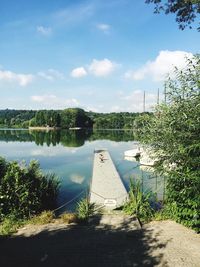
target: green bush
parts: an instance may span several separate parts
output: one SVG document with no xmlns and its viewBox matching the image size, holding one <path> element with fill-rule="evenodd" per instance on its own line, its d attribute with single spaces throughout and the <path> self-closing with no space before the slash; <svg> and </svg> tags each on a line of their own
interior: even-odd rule
<svg viewBox="0 0 200 267">
<path fill-rule="evenodd" d="M 9 235 L 15 232 L 16 232 L 16 231 L 20 226 L 24 224 L 25 223 L 21 220 L 16 219 L 15 215 L 9 214 L 11 215 L 6 216 L 2 222 L 0 224 L 0 235 Z"/>
<path fill-rule="evenodd" d="M 152 151 L 158 160 L 156 168 L 159 173 L 167 176 L 167 180 L 165 204 L 165 210 L 167 210 L 170 217 L 178 222 L 190 227 L 197 231 L 200 231 L 200 171 L 199 167 L 200 157 L 200 141 L 199 137 L 200 127 L 200 56 L 199 55 L 187 60 L 187 65 L 183 70 L 175 69 L 173 77 L 168 79 L 165 84 L 166 90 L 166 103 L 159 104 L 150 120 L 145 120 L 143 132 L 147 133 L 143 139 L 143 141 L 151 146 Z"/>
<path fill-rule="evenodd" d="M 54 208 L 56 201 L 59 186 L 59 182 L 54 175 L 46 175 L 42 173 L 38 163 L 35 161 L 31 161 L 27 167 L 24 163 L 20 164 L 15 161 L 11 162 L 6 162 L 4 158 L 0 158 L 0 221 L 4 219 L 7 215 L 13 214 L 17 218 L 21 219 L 28 218 L 32 215 L 37 214 L 45 210 Z"/>
<path fill-rule="evenodd" d="M 181 171 L 184 171 L 184 175 L 183 173 L 179 173 L 175 171 L 171 173 L 168 179 L 167 190 L 167 199 L 166 208 L 165 208 L 169 215 L 169 217 L 184 225 L 192 228 L 198 232 L 200 231 L 200 171 L 192 171 L 185 168 L 185 170 L 182 167 Z"/>
</svg>

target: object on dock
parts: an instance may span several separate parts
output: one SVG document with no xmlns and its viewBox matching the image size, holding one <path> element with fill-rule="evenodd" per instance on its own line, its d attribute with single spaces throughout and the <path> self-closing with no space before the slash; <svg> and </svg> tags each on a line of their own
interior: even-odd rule
<svg viewBox="0 0 200 267">
<path fill-rule="evenodd" d="M 108 151 L 106 150 L 95 150 L 94 153 L 93 174 L 91 182 L 90 191 L 90 202 L 102 207 L 110 209 L 114 209 L 123 205 L 128 198 L 128 194 L 117 171 Z"/>
</svg>

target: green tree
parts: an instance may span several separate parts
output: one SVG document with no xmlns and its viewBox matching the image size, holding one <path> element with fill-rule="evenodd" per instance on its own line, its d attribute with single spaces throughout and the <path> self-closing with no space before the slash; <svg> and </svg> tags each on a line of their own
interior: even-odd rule
<svg viewBox="0 0 200 267">
<path fill-rule="evenodd" d="M 36 121 L 35 117 L 33 118 L 29 121 L 29 126 L 32 127 L 36 126 Z"/>
<path fill-rule="evenodd" d="M 84 110 L 77 108 L 70 108 L 63 110 L 61 113 L 61 127 L 64 128 L 81 127 L 92 127 L 92 121 L 87 115 Z"/>
<path fill-rule="evenodd" d="M 42 110 L 41 110 L 37 112 L 35 116 L 36 127 L 37 126 L 45 126 L 46 122 L 45 117 L 45 112 Z"/>
<path fill-rule="evenodd" d="M 199 138 L 200 126 L 200 57 L 196 55 L 193 59 L 189 60 L 186 68 L 182 70 L 175 69 L 175 78 L 169 78 L 166 83 L 167 93 L 167 103 L 159 105 L 147 126 L 145 141 L 151 144 L 152 149 L 158 159 L 157 170 L 167 175 L 167 207 L 169 208 L 171 216 L 178 221 L 199 231 L 200 227 L 200 171 L 199 167 L 200 157 L 200 142 Z"/>
<path fill-rule="evenodd" d="M 145 2 L 149 4 L 150 3 L 154 3 L 155 5 L 155 13 L 159 13 L 162 11 L 166 13 L 164 14 L 168 14 L 172 13 L 176 14 L 176 20 L 179 25 L 179 28 L 183 30 L 188 24 L 191 29 L 191 24 L 192 24 L 200 13 L 200 0 L 146 0 Z M 200 31 L 200 27 L 198 27 L 198 31 Z"/>
</svg>

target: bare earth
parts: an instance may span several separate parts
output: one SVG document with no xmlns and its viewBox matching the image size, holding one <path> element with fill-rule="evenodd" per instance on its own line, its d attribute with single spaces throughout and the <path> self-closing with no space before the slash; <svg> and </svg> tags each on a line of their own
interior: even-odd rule
<svg viewBox="0 0 200 267">
<path fill-rule="evenodd" d="M 154 258 L 160 254 L 163 254 L 163 257 L 161 261 L 157 266 L 170 266 L 177 267 L 181 266 L 190 267 L 200 267 L 200 235 L 195 233 L 194 231 L 172 221 L 164 221 L 160 222 L 152 222 L 146 225 L 145 224 L 145 229 L 151 232 L 153 238 L 157 239 L 160 244 L 164 244 L 160 248 L 159 246 L 155 249 L 153 249 L 151 254 Z"/>
<path fill-rule="evenodd" d="M 154 222 L 144 225 L 141 230 L 135 218 L 120 215 L 104 215 L 100 217 L 97 217 L 86 225 L 72 225 L 68 226 L 63 224 L 50 224 L 43 226 L 27 226 L 19 230 L 18 233 L 9 238 L 4 238 L 0 239 L 0 267 L 9 266 L 49 266 L 60 266 L 73 267 L 78 266 L 107 267 L 118 266 L 122 267 L 131 266 L 170 266 L 174 267 L 179 266 L 196 267 L 200 267 L 200 236 L 191 230 L 172 221 Z"/>
</svg>

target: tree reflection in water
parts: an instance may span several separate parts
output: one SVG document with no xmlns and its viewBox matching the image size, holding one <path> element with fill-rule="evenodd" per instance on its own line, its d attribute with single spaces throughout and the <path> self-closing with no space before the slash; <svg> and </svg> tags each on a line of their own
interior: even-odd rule
<svg viewBox="0 0 200 267">
<path fill-rule="evenodd" d="M 45 145 L 50 146 L 55 146 L 59 144 L 68 147 L 79 147 L 84 145 L 85 141 L 89 140 L 90 141 L 100 140 L 123 141 L 134 141 L 134 136 L 133 131 L 113 130 L 94 130 L 90 129 L 70 130 L 33 130 L 29 131 L 29 130 L 5 129 L 1 129 L 0 132 L 0 141 L 4 141 L 8 142 L 12 141 L 25 142 L 35 142 L 36 145 L 41 146 Z"/>
</svg>

